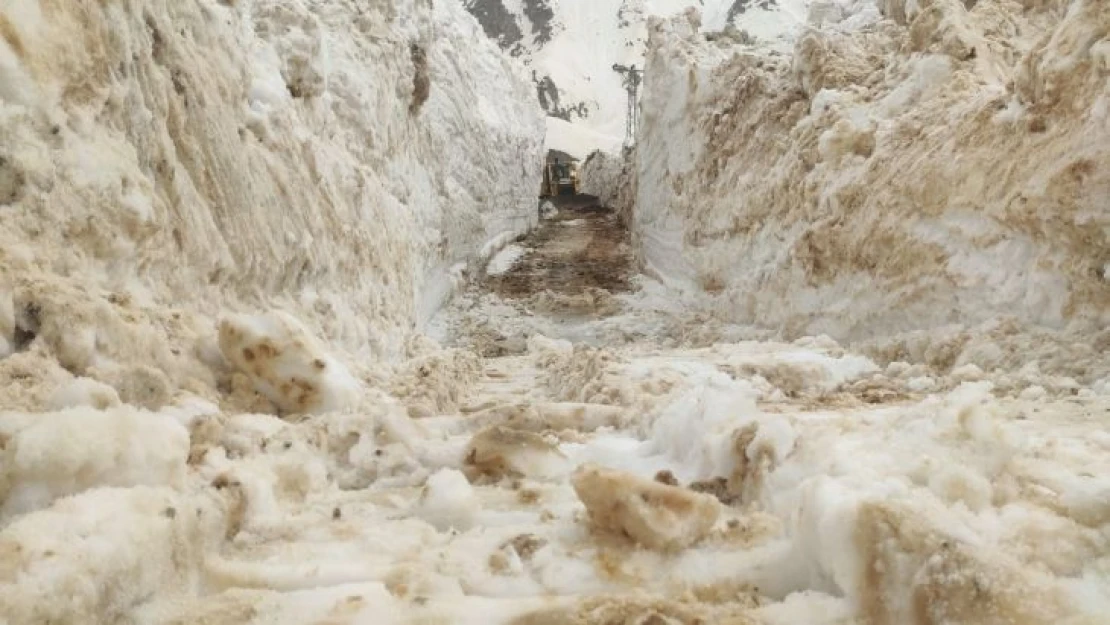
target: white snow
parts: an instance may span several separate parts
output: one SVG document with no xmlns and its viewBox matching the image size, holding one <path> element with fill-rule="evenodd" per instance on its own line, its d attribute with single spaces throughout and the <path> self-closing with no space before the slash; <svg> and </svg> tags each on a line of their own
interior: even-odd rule
<svg viewBox="0 0 1110 625">
<path fill-rule="evenodd" d="M 581 122 L 576 123 L 553 117 L 547 117 L 546 149 L 551 150 L 556 150 L 564 152 L 576 158 L 583 159 L 594 150 L 602 150 L 610 152 L 618 152 L 623 142 L 623 134 L 612 134 L 616 131 L 610 127 L 607 132 L 596 130 Z"/>
<path fill-rule="evenodd" d="M 0 464 L 3 476 L 0 480 L 0 524 L 14 517 L 49 506 L 56 499 L 99 487 L 153 485 L 182 486 L 185 478 L 185 462 L 189 449 L 189 433 L 180 423 L 168 416 L 129 408 L 116 407 L 108 411 L 79 408 L 36 415 L 32 418 L 13 413 L 0 413 L 0 429 L 6 442 L 0 452 Z"/>
<path fill-rule="evenodd" d="M 0 605 L 4 605 L 3 620 L 11 624 L 58 622 L 113 622 L 131 618 L 135 606 L 158 594 L 168 601 L 193 595 L 200 588 L 206 551 L 221 539 L 226 516 L 220 503 L 206 496 L 195 497 L 168 488 L 141 487 L 100 489 L 59 501 L 53 508 L 20 518 L 0 533 L 0 552 L 10 554 L 5 569 L 14 575 L 0 582 Z"/>
<path fill-rule="evenodd" d="M 352 407 L 359 399 L 360 385 L 343 364 L 328 354 L 295 318 L 278 310 L 265 315 L 252 316 L 238 315 L 222 319 L 219 326 L 219 344 L 225 360 L 253 383 L 255 390 L 272 402 L 279 410 L 292 413 L 332 412 Z"/>
<path fill-rule="evenodd" d="M 525 254 L 527 250 L 519 245 L 512 244 L 503 248 L 491 259 L 486 267 L 486 274 L 491 276 L 502 275 L 509 271 L 520 258 Z"/>
<path fill-rule="evenodd" d="M 179 325 L 203 326 L 223 312 L 258 312 L 280 307 L 300 318 L 314 335 L 335 339 L 365 357 L 398 358 L 409 328 L 428 319 L 450 294 L 448 270 L 473 259 L 483 244 L 501 232 L 524 233 L 535 221 L 535 198 L 542 162 L 543 117 L 523 68 L 502 56 L 457 3 L 404 0 L 368 7 L 356 2 L 201 1 L 182 8 L 145 0 L 136 6 L 104 5 L 87 16 L 76 7 L 43 17 L 36 1 L 3 8 L 6 31 L 21 50 L 0 45 L 12 65 L 35 76 L 35 88 L 22 90 L 19 100 L 4 99 L 0 123 L 7 148 L 0 178 L 0 201 L 10 192 L 19 200 L 4 210 L 2 288 L 14 287 L 16 301 L 43 307 L 43 326 L 53 326 L 48 298 L 71 311 L 88 311 L 113 292 L 124 309 L 143 300 L 204 302 L 182 311 Z M 163 323 L 139 324 L 122 341 L 105 327 L 79 340 L 76 326 L 67 340 L 80 368 L 96 359 L 129 361 L 128 345 L 165 339 Z M 41 295 L 43 263 L 71 276 L 80 289 Z M 0 338 L 11 343 L 5 315 L 0 305 Z M 84 32 L 115 33 L 103 42 Z M 415 92 L 426 75 L 426 100 Z M 120 315 L 119 309 L 104 309 L 95 316 Z"/>
<path fill-rule="evenodd" d="M 451 469 L 442 469 L 428 478 L 417 505 L 417 515 L 441 531 L 455 530 L 466 531 L 474 525 L 476 517 L 480 511 L 481 505 L 467 479 L 461 472 Z"/>
</svg>

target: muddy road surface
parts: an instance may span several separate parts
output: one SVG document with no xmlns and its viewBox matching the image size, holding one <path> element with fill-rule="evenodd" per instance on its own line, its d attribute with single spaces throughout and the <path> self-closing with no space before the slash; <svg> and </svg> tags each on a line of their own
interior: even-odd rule
<svg viewBox="0 0 1110 625">
<path fill-rule="evenodd" d="M 508 271 L 497 275 L 485 275 L 483 287 L 508 299 L 525 299 L 547 292 L 560 296 L 575 296 L 598 290 L 614 293 L 631 289 L 632 259 L 629 231 L 619 222 L 615 211 L 599 205 L 595 196 L 577 195 L 549 199 L 558 211 L 554 216 L 542 219 L 539 227 L 516 244 L 525 250 Z"/>
</svg>

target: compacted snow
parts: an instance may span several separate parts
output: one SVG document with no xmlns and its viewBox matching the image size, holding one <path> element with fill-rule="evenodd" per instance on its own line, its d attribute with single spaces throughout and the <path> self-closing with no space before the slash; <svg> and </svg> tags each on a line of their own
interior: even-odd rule
<svg viewBox="0 0 1110 625">
<path fill-rule="evenodd" d="M 500 54 L 457 3 L 272 0 L 176 2 L 158 0 L 56 3 L 29 0 L 2 3 L 4 43 L 0 47 L 3 153 L 0 169 L 0 310 L 14 305 L 14 322 L 0 312 L 0 354 L 10 350 L 14 332 L 35 333 L 65 354 L 63 365 L 72 372 L 134 364 L 176 369 L 180 378 L 203 375 L 191 345 L 204 325 L 235 301 L 245 311 L 278 306 L 292 311 L 314 331 L 351 347 L 364 346 L 367 359 L 398 355 L 406 334 L 438 308 L 455 286 L 458 265 L 473 259 L 487 242 L 525 232 L 536 221 L 535 194 L 540 182 L 543 118 L 523 69 Z M 176 315 L 150 309 L 154 302 L 181 302 Z M 167 341 L 182 347 L 180 354 L 168 353 Z"/>
<path fill-rule="evenodd" d="M 611 30 L 585 28 L 611 9 L 672 16 L 649 26 L 643 129 L 634 152 L 594 155 L 583 167 L 585 196 L 536 206 L 545 122 L 525 69 L 487 40 L 471 2 L 407 0 L 118 0 L 0 2 L 0 393 L 0 625 L 368 625 L 373 624 L 1100 625 L 1110 613 L 1110 301 L 1107 187 L 1110 5 L 1095 0 L 596 3 L 504 0 L 510 15 L 560 15 L 552 49 L 581 68 L 611 61 Z M 724 26 L 765 19 L 776 36 L 753 42 Z"/>
<path fill-rule="evenodd" d="M 856 340 L 958 324 L 977 326 L 1007 315 L 1019 323 L 1071 332 L 1068 344 L 1110 326 L 1110 285 L 1102 271 L 1110 241 L 1110 171 L 1099 164 L 1110 161 L 1110 70 L 1104 52 L 1110 27 L 1110 5 L 1092 0 L 1064 0 L 1036 3 L 887 0 L 880 2 L 825 2 L 811 6 L 812 22 L 789 56 L 778 56 L 755 47 L 706 40 L 695 13 L 652 24 L 643 103 L 643 123 L 635 154 L 636 190 L 633 229 L 649 273 L 718 294 L 719 312 L 738 322 L 764 324 L 789 336 L 826 333 L 838 339 Z"/>
</svg>

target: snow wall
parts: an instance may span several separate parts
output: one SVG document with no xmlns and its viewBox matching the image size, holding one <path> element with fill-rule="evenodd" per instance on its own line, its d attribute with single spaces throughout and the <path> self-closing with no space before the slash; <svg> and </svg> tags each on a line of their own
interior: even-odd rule
<svg viewBox="0 0 1110 625">
<path fill-rule="evenodd" d="M 789 337 L 824 333 L 840 340 L 854 340 L 952 324 L 975 324 L 1002 315 L 1045 328 L 1087 332 L 1110 324 L 1110 168 L 1110 3 L 1093 0 L 1048 0 L 1037 2 L 933 0 L 929 2 L 813 2 L 807 28 L 789 56 L 701 35 L 696 11 L 651 26 L 636 164 L 638 184 L 633 226 L 646 271 L 674 284 L 695 285 L 716 296 L 722 312 L 733 321 L 766 325 Z"/>
<path fill-rule="evenodd" d="M 526 74 L 482 36 L 478 25 L 456 2 L 321 0 L 118 0 L 22 0 L 0 6 L 0 379 L 22 381 L 5 387 L 4 407 L 42 407 L 24 396 L 50 375 L 86 375 L 114 385 L 140 371 L 173 391 L 211 389 L 219 357 L 214 320 L 226 313 L 285 309 L 328 343 L 367 360 L 388 358 L 400 351 L 404 339 L 446 299 L 469 260 L 534 223 L 545 122 Z"/>
<path fill-rule="evenodd" d="M 627 224 L 631 219 L 636 187 L 634 177 L 635 170 L 632 164 L 633 149 L 625 149 L 620 156 L 599 150 L 591 153 L 583 163 L 579 171 L 580 184 L 579 189 L 581 193 L 597 196 L 600 203 L 615 210 L 623 222 Z"/>
</svg>

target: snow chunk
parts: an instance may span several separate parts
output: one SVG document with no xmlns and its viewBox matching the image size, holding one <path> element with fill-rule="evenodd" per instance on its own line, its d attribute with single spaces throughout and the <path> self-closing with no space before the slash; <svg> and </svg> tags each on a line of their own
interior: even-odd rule
<svg viewBox="0 0 1110 625">
<path fill-rule="evenodd" d="M 551 202 L 546 200 L 541 203 L 539 210 L 540 216 L 543 219 L 551 219 L 558 215 L 559 212 L 557 207 Z"/>
<path fill-rule="evenodd" d="M 924 393 L 936 390 L 938 385 L 936 380 L 930 376 L 921 376 L 910 379 L 906 384 L 906 387 L 910 390 L 914 392 Z"/>
<path fill-rule="evenodd" d="M 428 478 L 422 491 L 415 512 L 421 518 L 441 531 L 456 530 L 465 531 L 471 528 L 481 507 L 476 494 L 465 476 L 459 471 L 452 469 L 442 469 Z"/>
<path fill-rule="evenodd" d="M 566 458 L 555 445 L 538 434 L 499 426 L 493 426 L 482 431 L 475 435 L 470 443 L 466 462 L 481 474 L 497 478 L 509 476 L 546 477 L 564 474 L 568 471 Z"/>
<path fill-rule="evenodd" d="M 567 356 L 573 353 L 573 344 L 569 341 L 562 339 L 553 339 L 537 333 L 529 336 L 526 342 L 529 354 L 561 355 Z"/>
<path fill-rule="evenodd" d="M 720 508 L 716 498 L 644 479 L 631 474 L 601 467 L 593 464 L 585 464 L 576 471 L 573 478 L 574 489 L 585 506 L 594 525 L 600 529 L 624 534 L 648 548 L 668 551 L 687 548 L 706 536 L 717 520 Z"/>
<path fill-rule="evenodd" d="M 259 392 L 285 413 L 323 413 L 336 411 L 353 406 L 358 398 L 359 384 L 342 363 L 331 357 L 295 318 L 281 311 L 273 311 L 262 316 L 234 315 L 223 320 L 219 327 L 219 342 L 222 353 L 234 368 L 246 374 Z"/>
<path fill-rule="evenodd" d="M 951 377 L 962 382 L 975 382 L 983 379 L 985 375 L 982 369 L 976 365 L 969 363 L 955 368 L 951 373 Z"/>
<path fill-rule="evenodd" d="M 748 384 L 729 380 L 723 374 L 682 394 L 662 411 L 652 426 L 651 437 L 657 451 L 665 454 L 691 472 L 690 479 L 705 479 L 732 474 L 736 461 L 733 449 L 734 434 L 737 429 L 749 423 L 760 414 L 755 404 L 755 391 Z"/>
<path fill-rule="evenodd" d="M 973 511 L 982 511 L 991 505 L 993 489 L 988 478 L 972 468 L 949 465 L 942 465 L 934 468 L 934 472 L 929 477 L 929 488 L 936 494 L 944 500 L 951 503 L 963 503 L 969 509 Z"/>
<path fill-rule="evenodd" d="M 1019 397 L 1024 400 L 1034 401 L 1044 399 L 1047 395 L 1047 391 L 1043 386 L 1037 385 L 1031 385 L 1021 391 Z"/>
<path fill-rule="evenodd" d="M 0 598 L 5 623 L 111 623 L 128 621 L 133 607 L 155 596 L 165 599 L 179 593 L 196 592 L 206 548 L 212 548 L 223 533 L 226 519 L 221 501 L 187 497 L 166 488 L 141 487 L 125 489 L 101 489 L 59 501 L 51 508 L 25 516 L 0 532 L 0 549 L 4 562 L 4 575 L 0 576 Z M 96 428 L 82 428 L 83 434 Z"/>
<path fill-rule="evenodd" d="M 99 381 L 84 377 L 77 377 L 58 389 L 50 400 L 50 407 L 54 410 L 62 410 L 77 407 L 87 407 L 102 410 L 119 406 L 121 402 L 119 395 L 115 389 Z"/>
<path fill-rule="evenodd" d="M 492 276 L 502 275 L 508 272 L 519 260 L 526 252 L 525 248 L 514 244 L 510 244 L 497 253 L 489 262 L 486 268 L 486 274 Z"/>
<path fill-rule="evenodd" d="M 3 423 L 26 421 L 25 427 L 16 426 L 0 457 L 0 495 L 7 494 L 0 508 L 0 519 L 42 508 L 59 498 L 102 486 L 179 485 L 183 482 L 189 449 L 189 433 L 175 418 L 121 406 L 107 411 L 98 411 L 85 407 L 76 407 L 59 412 L 37 415 L 32 421 L 19 414 L 0 415 L 0 429 L 7 430 Z"/>
</svg>

